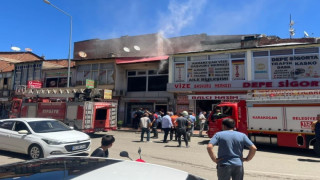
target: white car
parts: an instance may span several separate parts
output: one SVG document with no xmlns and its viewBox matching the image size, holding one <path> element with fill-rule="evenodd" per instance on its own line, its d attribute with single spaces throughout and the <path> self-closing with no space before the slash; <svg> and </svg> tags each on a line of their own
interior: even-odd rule
<svg viewBox="0 0 320 180">
<path fill-rule="evenodd" d="M 63 123 L 57 120 L 44 118 L 18 118 L 16 119 L 6 119 L 0 120 L 0 149 L 19 153 L 28 154 L 32 159 L 36 159 L 46 157 L 51 157 L 65 155 L 72 155 L 86 153 L 84 154 L 89 154 L 90 149 L 91 141 L 90 137 L 86 134 L 72 129 Z"/>
<path fill-rule="evenodd" d="M 0 168 L 0 178 L 9 179 L 50 179 L 83 180 L 93 179 L 98 180 L 113 179 L 120 180 L 162 180 L 168 180 L 172 179 L 177 180 L 203 180 L 203 178 L 193 175 L 181 170 L 159 165 L 139 162 L 97 157 L 57 157 L 53 158 L 46 158 L 30 161 L 25 161 L 11 164 L 1 165 Z"/>
</svg>

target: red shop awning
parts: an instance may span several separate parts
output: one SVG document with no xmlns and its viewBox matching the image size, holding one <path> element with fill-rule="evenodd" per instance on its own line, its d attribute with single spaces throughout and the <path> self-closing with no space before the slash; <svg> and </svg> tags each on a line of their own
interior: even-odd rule
<svg viewBox="0 0 320 180">
<path fill-rule="evenodd" d="M 158 56 L 154 57 L 140 58 L 135 57 L 133 58 L 134 57 L 122 58 L 117 58 L 116 60 L 116 64 L 122 64 L 135 63 L 146 62 L 155 61 L 166 60 L 170 57 L 168 56 Z"/>
</svg>

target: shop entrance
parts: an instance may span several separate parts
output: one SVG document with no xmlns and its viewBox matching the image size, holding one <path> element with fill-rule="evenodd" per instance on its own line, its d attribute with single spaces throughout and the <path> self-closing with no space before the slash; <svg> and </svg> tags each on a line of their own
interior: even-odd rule
<svg viewBox="0 0 320 180">
<path fill-rule="evenodd" d="M 156 104 L 155 106 L 155 110 L 156 112 L 161 111 L 166 114 L 167 110 L 167 105 L 165 104 L 161 105 L 163 104 Z"/>
<path fill-rule="evenodd" d="M 146 109 L 150 111 L 153 111 L 153 105 L 155 104 L 151 103 L 139 103 L 129 102 L 128 104 L 127 102 L 127 107 L 126 120 L 124 124 L 124 126 L 130 127 L 133 126 L 133 118 L 134 114 L 138 109 L 143 108 L 144 110 Z"/>
<path fill-rule="evenodd" d="M 208 112 L 213 110 L 214 106 L 220 103 L 222 101 L 218 100 L 197 100 L 196 103 L 196 113 L 199 114 L 201 110 L 202 111 L 206 111 L 208 114 Z"/>
</svg>

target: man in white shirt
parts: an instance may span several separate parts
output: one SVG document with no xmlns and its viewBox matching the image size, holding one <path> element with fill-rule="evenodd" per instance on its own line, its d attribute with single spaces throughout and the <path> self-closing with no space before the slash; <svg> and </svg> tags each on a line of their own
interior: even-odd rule
<svg viewBox="0 0 320 180">
<path fill-rule="evenodd" d="M 150 132 L 151 122 L 148 116 L 150 115 L 148 113 L 144 113 L 142 118 L 140 118 L 140 126 L 142 130 L 141 131 L 141 140 L 139 141 L 143 142 L 144 134 L 146 131 L 147 135 L 147 140 L 149 143 L 150 139 Z"/>
<path fill-rule="evenodd" d="M 204 129 L 205 123 L 206 125 L 206 119 L 207 121 L 206 116 L 206 111 L 202 111 L 201 113 L 200 111 L 199 118 L 199 122 L 200 128 L 199 133 L 199 137 L 203 137 L 202 133 Z"/>
</svg>

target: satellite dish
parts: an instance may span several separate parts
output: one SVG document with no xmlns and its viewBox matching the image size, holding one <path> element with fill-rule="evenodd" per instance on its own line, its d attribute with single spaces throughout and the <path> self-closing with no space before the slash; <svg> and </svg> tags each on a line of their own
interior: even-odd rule
<svg viewBox="0 0 320 180">
<path fill-rule="evenodd" d="M 309 37 L 309 35 L 305 30 L 304 33 L 304 37 Z"/>
<path fill-rule="evenodd" d="M 123 50 L 126 52 L 130 52 L 130 49 L 128 47 L 124 47 Z"/>
<path fill-rule="evenodd" d="M 295 24 L 293 20 L 290 21 L 290 26 L 293 26 Z"/>
<path fill-rule="evenodd" d="M 30 48 L 25 48 L 25 51 L 30 52 L 32 52 L 32 49 Z"/>
<path fill-rule="evenodd" d="M 13 46 L 12 45 L 11 50 L 15 51 L 19 51 L 22 50 L 18 47 Z"/>
<path fill-rule="evenodd" d="M 141 50 L 139 46 L 135 45 L 134 48 L 135 50 L 140 51 Z"/>
<path fill-rule="evenodd" d="M 84 51 L 80 51 L 79 50 L 78 55 L 83 58 L 87 57 L 87 55 Z"/>
</svg>

